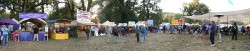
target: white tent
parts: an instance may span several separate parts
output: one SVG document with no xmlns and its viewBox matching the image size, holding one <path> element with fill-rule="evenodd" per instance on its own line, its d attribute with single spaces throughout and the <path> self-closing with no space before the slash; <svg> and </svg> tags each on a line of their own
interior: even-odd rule
<svg viewBox="0 0 250 51">
<path fill-rule="evenodd" d="M 250 8 L 248 9 L 241 10 L 237 11 L 225 12 L 217 12 L 209 13 L 202 15 L 189 16 L 185 16 L 185 18 L 188 18 L 198 20 L 209 20 L 209 16 L 210 18 L 210 20 L 213 21 L 218 21 L 218 18 L 213 16 L 219 14 L 225 15 L 223 16 L 225 17 L 221 17 L 220 20 L 221 22 L 234 21 L 250 21 L 249 18 L 250 20 Z"/>
</svg>

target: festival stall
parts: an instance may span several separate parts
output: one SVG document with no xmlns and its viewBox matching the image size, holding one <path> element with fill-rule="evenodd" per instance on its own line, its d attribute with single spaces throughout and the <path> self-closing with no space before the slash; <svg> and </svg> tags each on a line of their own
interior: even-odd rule
<svg viewBox="0 0 250 51">
<path fill-rule="evenodd" d="M 39 28 L 38 39 L 40 41 L 42 41 L 46 39 L 45 36 L 47 33 L 45 30 L 46 22 L 42 19 L 47 18 L 47 14 L 41 13 L 19 13 L 19 18 L 20 18 L 22 19 L 18 22 L 20 22 L 20 26 L 19 30 L 21 30 L 19 34 L 19 40 L 22 41 L 32 41 L 34 37 L 33 30 L 34 26 L 37 26 Z"/>
<path fill-rule="evenodd" d="M 52 40 L 53 39 L 60 40 L 64 40 L 69 38 L 69 35 L 68 30 L 71 23 L 71 21 L 69 20 L 63 19 L 60 19 L 56 20 L 51 20 L 46 22 L 49 22 L 49 34 Z"/>
<path fill-rule="evenodd" d="M 91 32 L 90 33 L 92 36 L 95 35 L 97 36 L 98 34 L 99 26 L 92 22 L 91 21 L 91 13 L 86 11 L 81 10 L 77 10 L 77 17 L 76 15 L 77 20 L 75 21 L 79 22 L 76 24 L 81 27 L 80 28 L 77 32 L 78 32 L 77 35 L 78 33 L 78 37 L 86 37 L 86 34 L 84 30 L 83 31 L 84 27 L 90 26 L 91 31 L 90 29 Z"/>
</svg>

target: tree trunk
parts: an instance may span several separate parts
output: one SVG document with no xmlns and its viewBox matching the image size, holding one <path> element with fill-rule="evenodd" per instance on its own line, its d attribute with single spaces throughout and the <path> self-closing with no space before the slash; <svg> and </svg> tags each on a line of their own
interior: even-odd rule
<svg viewBox="0 0 250 51">
<path fill-rule="evenodd" d="M 92 0 L 88 0 L 88 4 L 87 11 L 90 11 L 90 9 L 92 6 Z"/>
<path fill-rule="evenodd" d="M 85 12 L 86 9 L 84 0 L 81 0 L 82 6 L 82 10 L 84 10 Z"/>
<path fill-rule="evenodd" d="M 44 4 L 42 4 L 41 9 L 42 9 L 42 13 L 44 13 Z M 42 0 L 42 3 L 44 3 L 44 0 Z"/>
</svg>

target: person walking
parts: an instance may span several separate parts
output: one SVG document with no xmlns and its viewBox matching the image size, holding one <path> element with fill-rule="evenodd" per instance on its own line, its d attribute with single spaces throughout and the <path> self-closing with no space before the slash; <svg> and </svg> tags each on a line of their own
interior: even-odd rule
<svg viewBox="0 0 250 51">
<path fill-rule="evenodd" d="M 137 42 L 140 42 L 140 37 L 139 39 L 140 33 L 140 28 L 138 26 L 136 29 L 136 34 Z"/>
<path fill-rule="evenodd" d="M 237 26 L 235 21 L 232 27 L 232 31 L 233 35 L 232 36 L 232 40 L 237 40 L 238 27 Z"/>
<path fill-rule="evenodd" d="M 36 25 L 35 28 L 33 30 L 34 36 L 33 41 L 39 41 L 38 35 L 39 29 Z"/>
<path fill-rule="evenodd" d="M 4 24 L 2 28 L 1 28 L 3 36 L 3 39 L 5 46 L 8 46 L 8 35 L 9 31 L 7 27 L 6 27 Z"/>
<path fill-rule="evenodd" d="M 214 37 L 217 30 L 216 25 L 214 21 L 212 21 L 210 34 L 210 40 L 212 45 L 210 46 L 215 46 L 214 40 L 216 38 Z"/>
<path fill-rule="evenodd" d="M 145 42 L 147 33 L 147 29 L 143 26 L 141 26 L 141 35 L 142 39 L 141 37 L 142 41 L 140 42 Z"/>
<path fill-rule="evenodd" d="M 113 30 L 114 39 L 112 40 L 114 40 L 114 44 L 117 44 L 118 37 L 119 35 L 118 34 L 118 30 L 116 29 Z"/>
</svg>

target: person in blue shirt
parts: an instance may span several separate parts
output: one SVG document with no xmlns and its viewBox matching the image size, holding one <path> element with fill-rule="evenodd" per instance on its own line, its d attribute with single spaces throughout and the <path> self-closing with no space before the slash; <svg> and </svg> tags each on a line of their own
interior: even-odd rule
<svg viewBox="0 0 250 51">
<path fill-rule="evenodd" d="M 7 46 L 8 44 L 8 34 L 9 30 L 4 24 L 3 27 L 1 29 L 2 33 L 4 38 L 3 39 L 5 45 Z"/>
<path fill-rule="evenodd" d="M 210 46 L 215 46 L 214 39 L 215 39 L 214 35 L 215 36 L 217 30 L 216 25 L 214 21 L 212 21 L 210 31 L 210 40 L 212 45 Z"/>
<path fill-rule="evenodd" d="M 141 26 L 141 37 L 142 41 L 140 42 L 145 42 L 147 33 L 147 28 L 146 30 L 145 26 Z"/>
</svg>

